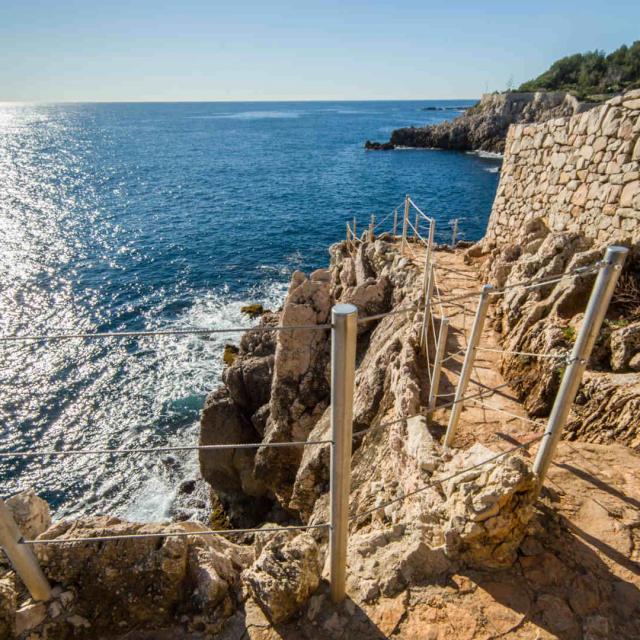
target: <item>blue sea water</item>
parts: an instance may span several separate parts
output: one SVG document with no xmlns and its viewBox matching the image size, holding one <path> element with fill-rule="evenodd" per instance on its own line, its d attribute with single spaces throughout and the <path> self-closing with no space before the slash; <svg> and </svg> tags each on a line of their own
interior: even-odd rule
<svg viewBox="0 0 640 640">
<path fill-rule="evenodd" d="M 0 333 L 4 335 L 76 331 L 115 331 L 165 328 L 249 326 L 238 309 L 250 300 L 275 308 L 282 300 L 291 271 L 326 266 L 328 246 L 344 237 L 345 221 L 356 217 L 362 230 L 374 212 L 379 221 L 409 193 L 448 236 L 447 222 L 457 216 L 467 240 L 482 236 L 497 185 L 499 160 L 454 152 L 430 150 L 363 151 L 365 139 L 386 140 L 393 128 L 437 122 L 460 114 L 450 107 L 471 105 L 472 101 L 394 102 L 95 104 L 0 104 Z M 0 451 L 196 444 L 198 416 L 206 393 L 219 383 L 222 347 L 235 336 L 0 344 Z M 197 472 L 196 454 L 108 456 L 0 460 L 3 496 L 31 486 L 52 504 L 57 516 L 106 512 L 144 520 L 166 516 L 179 480 Z"/>
</svg>

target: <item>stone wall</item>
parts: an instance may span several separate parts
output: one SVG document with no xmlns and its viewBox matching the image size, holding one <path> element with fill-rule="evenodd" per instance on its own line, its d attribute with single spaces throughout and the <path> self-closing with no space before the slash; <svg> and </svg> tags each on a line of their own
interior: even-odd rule
<svg viewBox="0 0 640 640">
<path fill-rule="evenodd" d="M 587 112 L 538 124 L 521 124 L 510 127 L 506 142 L 501 177 L 484 241 L 487 248 L 516 242 L 522 238 L 529 221 L 539 219 L 553 232 L 578 232 L 602 244 L 614 241 L 640 242 L 640 90 L 633 90 Z"/>
</svg>

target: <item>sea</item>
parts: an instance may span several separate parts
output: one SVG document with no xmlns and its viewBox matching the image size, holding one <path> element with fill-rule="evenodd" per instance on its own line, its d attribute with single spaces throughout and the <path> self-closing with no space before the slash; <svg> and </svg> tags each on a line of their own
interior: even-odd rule
<svg viewBox="0 0 640 640">
<path fill-rule="evenodd" d="M 427 215 L 436 217 L 439 241 L 450 239 L 450 221 L 457 217 L 463 239 L 475 240 L 482 237 L 498 183 L 500 158 L 438 150 L 364 151 L 365 140 L 387 140 L 393 128 L 439 122 L 457 116 L 475 101 L 40 104 L 0 103 L 0 336 L 251 326 L 239 308 L 254 301 L 276 310 L 282 303 L 291 273 L 327 266 L 329 246 L 345 237 L 345 222 L 356 217 L 359 231 L 367 227 L 372 213 L 390 231 L 391 213 L 408 193 Z M 205 396 L 220 383 L 224 344 L 238 342 L 239 334 L 0 343 L 0 452 L 197 445 L 199 416 Z M 1 494 L 4 498 L 30 487 L 50 503 L 55 518 L 104 513 L 147 522 L 168 517 L 180 480 L 198 475 L 196 452 L 157 454 L 0 457 Z"/>
</svg>

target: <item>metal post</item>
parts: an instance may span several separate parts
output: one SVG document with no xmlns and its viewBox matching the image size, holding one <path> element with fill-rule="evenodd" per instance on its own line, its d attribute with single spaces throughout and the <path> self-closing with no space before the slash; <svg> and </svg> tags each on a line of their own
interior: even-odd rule
<svg viewBox="0 0 640 640">
<path fill-rule="evenodd" d="M 333 444 L 331 448 L 330 487 L 331 521 L 329 549 L 330 553 L 330 589 L 333 602 L 338 603 L 346 597 L 346 563 L 348 532 L 348 520 L 352 443 L 352 424 L 357 328 L 357 307 L 351 304 L 336 304 L 332 310 L 331 398 L 331 423 Z"/>
<path fill-rule="evenodd" d="M 435 357 L 433 368 L 433 372 L 431 386 L 429 394 L 428 407 L 428 412 L 431 413 L 435 408 L 440 379 L 443 358 L 446 348 L 446 344 L 448 333 L 449 321 L 447 317 L 441 317 Z"/>
<path fill-rule="evenodd" d="M 432 250 L 435 231 L 435 219 L 430 219 L 428 238 L 426 250 L 425 259 L 427 264 L 431 262 Z"/>
<path fill-rule="evenodd" d="M 34 600 L 47 601 L 51 596 L 51 588 L 47 579 L 44 575 L 32 550 L 29 546 L 21 542 L 22 535 L 14 519 L 10 510 L 2 499 L 0 499 L 0 543 L 16 572 L 20 577 Z"/>
<path fill-rule="evenodd" d="M 424 298 L 424 313 L 422 317 L 422 326 L 420 329 L 420 345 L 425 353 L 427 352 L 427 339 L 429 323 L 429 315 L 431 312 L 431 299 L 433 296 L 433 285 L 435 280 L 434 276 L 435 272 L 435 264 L 431 264 L 428 269 L 425 263 L 425 280 L 423 284 Z M 427 272 L 429 275 L 428 279 L 426 276 Z"/>
<path fill-rule="evenodd" d="M 457 237 L 458 229 L 458 220 L 457 218 L 453 220 L 452 240 L 451 243 L 451 247 L 455 247 Z"/>
<path fill-rule="evenodd" d="M 423 348 L 423 350 L 426 354 L 427 346 L 427 333 L 429 318 L 431 311 L 431 302 L 434 285 L 434 272 L 435 266 L 434 264 L 428 265 L 425 262 L 425 278 L 423 286 L 423 289 L 425 297 L 423 318 L 420 336 L 420 344 Z"/>
<path fill-rule="evenodd" d="M 408 221 L 409 215 L 409 204 L 410 200 L 409 195 L 405 196 L 404 214 L 403 221 L 402 238 L 401 251 L 404 256 L 405 248 L 407 240 Z"/>
<path fill-rule="evenodd" d="M 569 413 L 580 384 L 596 339 L 599 332 L 622 269 L 629 249 L 621 246 L 612 246 L 607 249 L 603 265 L 600 270 L 591 294 L 580 331 L 575 343 L 550 415 L 542 444 L 539 448 L 533 468 L 534 473 L 538 476 L 538 486 L 540 490 L 552 460 Z"/>
<path fill-rule="evenodd" d="M 352 231 L 354 239 L 357 239 L 356 221 L 356 217 L 354 216 L 353 220 L 353 224 Z"/>
<path fill-rule="evenodd" d="M 451 447 L 456 434 L 459 419 L 462 408 L 462 400 L 465 396 L 467 387 L 470 379 L 475 359 L 477 346 L 480 339 L 486 318 L 490 299 L 489 296 L 494 288 L 488 284 L 483 287 L 480 298 L 471 332 L 454 399 L 444 443 L 444 447 Z"/>
<path fill-rule="evenodd" d="M 418 239 L 419 231 L 418 233 L 419 225 L 419 214 L 416 210 L 415 218 L 414 231 L 414 238 Z"/>
<path fill-rule="evenodd" d="M 371 214 L 371 219 L 369 231 L 369 242 L 373 242 L 375 238 L 374 236 L 375 222 L 375 214 Z"/>
<path fill-rule="evenodd" d="M 393 232 L 392 234 L 395 240 L 397 233 L 398 214 L 398 210 L 397 206 L 394 210 L 393 227 Z"/>
</svg>

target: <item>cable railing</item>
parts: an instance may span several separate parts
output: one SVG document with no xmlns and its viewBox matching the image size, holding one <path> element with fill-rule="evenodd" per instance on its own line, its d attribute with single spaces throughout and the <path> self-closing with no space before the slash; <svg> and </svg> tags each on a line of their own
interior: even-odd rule
<svg viewBox="0 0 640 640">
<path fill-rule="evenodd" d="M 269 332 L 315 330 L 326 330 L 331 328 L 331 324 L 308 324 L 306 325 L 284 325 L 280 326 L 260 325 L 253 327 L 201 328 L 158 330 L 110 332 L 77 332 L 50 334 L 38 334 L 4 335 L 0 336 L 0 343 L 27 341 L 37 342 L 42 341 L 59 341 L 75 339 L 93 339 L 154 337 L 154 338 L 197 335 L 204 336 L 217 334 L 247 332 L 248 331 L 265 333 Z"/>
<path fill-rule="evenodd" d="M 356 247 L 356 243 L 364 239 L 371 241 L 375 239 L 376 232 L 389 233 L 395 239 L 402 238 L 402 251 L 415 259 L 416 255 L 410 246 L 411 242 L 418 242 L 433 249 L 437 237 L 444 244 L 451 247 L 455 246 L 458 237 L 463 235 L 459 228 L 459 222 L 464 218 L 456 218 L 447 222 L 451 229 L 450 235 L 444 230 L 435 230 L 435 218 L 428 216 L 415 202 L 408 194 L 401 204 L 394 208 L 379 220 L 372 213 L 367 230 L 359 237 L 357 233 L 357 222 L 356 218 L 346 222 L 346 239 L 347 247 L 353 251 Z M 430 239 L 425 237 L 420 230 L 420 222 L 428 223 L 431 234 Z M 402 211 L 402 232 L 398 234 L 401 209 Z M 391 229 L 387 231 L 383 229 L 392 220 Z M 412 223 L 410 217 L 411 210 L 415 215 Z M 413 233 L 409 234 L 410 229 Z"/>
<path fill-rule="evenodd" d="M 463 294 L 443 295 L 437 276 L 438 272 L 474 279 L 474 273 L 437 265 L 433 258 L 435 223 L 407 195 L 404 204 L 401 253 L 408 248 L 408 232 L 413 231 L 414 248 L 423 245 L 425 256 L 421 297 L 417 302 L 393 311 L 360 317 L 356 306 L 342 303 L 333 307 L 331 322 L 319 324 L 216 328 L 164 329 L 148 331 L 98 332 L 65 332 L 0 336 L 0 342 L 38 341 L 51 342 L 74 339 L 132 338 L 195 335 L 252 331 L 286 331 L 331 330 L 330 437 L 283 442 L 108 448 L 100 447 L 66 450 L 35 448 L 0 453 L 0 459 L 74 456 L 151 454 L 181 451 L 212 451 L 277 447 L 330 446 L 330 517 L 327 523 L 294 524 L 275 528 L 256 528 L 195 531 L 170 531 L 70 538 L 24 540 L 4 502 L 0 499 L 0 543 L 35 600 L 48 599 L 50 586 L 31 548 L 35 545 L 104 542 L 124 539 L 270 533 L 325 528 L 329 533 L 331 598 L 337 603 L 345 598 L 346 560 L 349 522 L 361 518 L 483 465 L 490 463 L 541 441 L 533 469 L 542 484 L 554 452 L 623 264 L 627 249 L 612 246 L 602 261 L 566 272 L 495 287 L 489 285 Z M 565 361 L 566 367 L 555 403 L 544 433 L 446 477 L 433 479 L 425 485 L 400 497 L 355 514 L 348 514 L 353 440 L 420 416 L 429 420 L 435 410 L 451 409 L 443 446 L 448 449 L 453 445 L 462 409 L 467 402 L 540 427 L 544 424 L 485 402 L 504 388 L 518 384 L 525 379 L 488 387 L 471 380 L 477 352 L 482 352 Z M 414 312 L 413 323 L 421 321 L 418 312 L 422 312 L 419 341 L 425 356 L 429 393 L 427 406 L 412 415 L 399 417 L 353 432 L 353 413 L 358 325 Z M 480 342 L 490 300 L 516 288 L 526 291 L 557 284 L 571 278 L 590 275 L 598 273 L 582 326 L 571 353 L 538 354 L 534 352 L 481 346 Z M 447 307 L 462 308 L 463 328 L 466 334 L 467 305 L 460 302 L 478 299 L 473 322 L 467 335 L 465 348 L 446 354 L 449 319 L 445 313 Z M 452 400 L 438 404 L 440 380 L 443 365 L 463 355 L 463 360 Z M 394 217 L 394 233 L 397 229 L 399 206 L 377 224 L 373 218 L 369 228 L 369 238 L 373 239 L 376 228 Z M 347 246 L 357 243 L 357 222 L 355 218 L 347 227 Z M 421 220 L 429 223 L 429 232 L 423 236 L 419 227 Z M 469 384 L 478 384 L 479 390 L 469 391 Z M 409 218 L 410 209 L 416 213 L 413 223 Z"/>
</svg>

